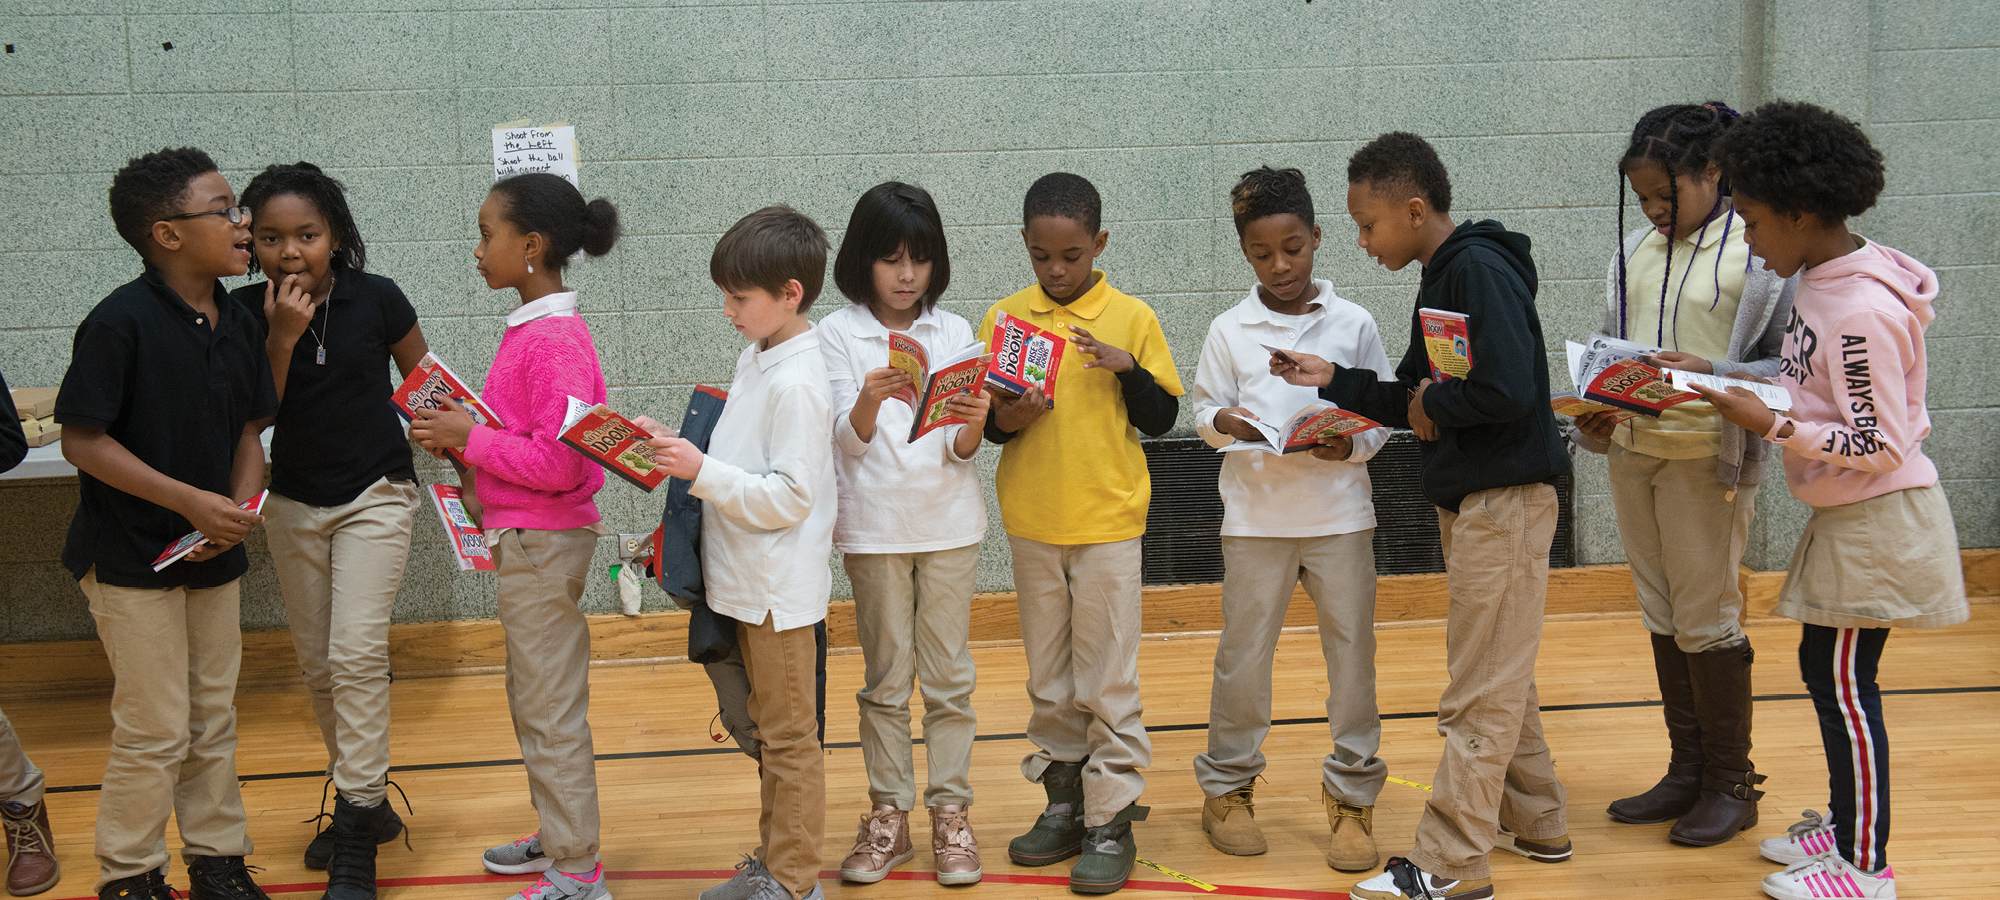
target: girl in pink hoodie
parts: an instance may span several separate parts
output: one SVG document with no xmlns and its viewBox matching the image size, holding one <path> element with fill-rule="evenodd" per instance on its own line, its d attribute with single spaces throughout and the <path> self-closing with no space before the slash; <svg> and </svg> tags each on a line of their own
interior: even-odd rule
<svg viewBox="0 0 2000 900">
<path fill-rule="evenodd" d="M 576 188 L 560 177 L 539 172 L 498 181 L 479 210 L 478 269 L 493 290 L 514 289 L 520 294 L 483 385 L 482 399 L 505 425 L 501 429 L 478 427 L 456 405 L 412 423 L 411 436 L 427 447 L 461 448 L 472 469 L 465 474 L 468 497 L 476 485 L 481 519 L 498 568 L 498 607 L 506 638 L 508 702 L 541 828 L 536 834 L 487 850 L 483 866 L 498 874 L 547 873 L 521 895 L 530 900 L 609 900 L 599 856 L 599 818 L 592 735 L 587 719 L 589 631 L 579 603 L 602 525 L 593 498 L 605 481 L 602 469 L 558 441 L 570 396 L 596 405 L 606 399 L 606 384 L 588 326 L 577 310 L 577 293 L 562 284 L 562 270 L 579 249 L 593 257 L 609 253 L 619 232 L 616 209 L 602 198 L 586 203 Z"/>
<path fill-rule="evenodd" d="M 1934 465 L 1920 447 L 1927 433 L 1925 327 L 1933 318 L 1938 279 L 1923 263 L 1848 232 L 1845 220 L 1870 208 L 1884 186 L 1882 157 L 1854 122 L 1808 103 L 1768 103 L 1741 120 L 1723 139 L 1717 153 L 1754 251 L 1780 277 L 1802 272 L 1781 356 L 1780 381 L 1792 399 L 1790 414 L 1775 414 L 1744 390 L 1700 391 L 1729 421 L 1782 446 L 1790 491 L 1814 510 L 1794 553 L 1776 612 L 1802 621 L 1801 668 L 1818 715 L 1831 780 L 1830 821 L 1810 812 L 1785 835 L 1761 842 L 1762 855 L 1789 867 L 1764 879 L 1764 891 L 1775 898 L 1895 898 L 1895 879 L 1886 857 L 1889 822 L 1889 765 L 1876 671 L 1890 627 L 1944 627 L 1968 618 L 1955 526 Z"/>
</svg>

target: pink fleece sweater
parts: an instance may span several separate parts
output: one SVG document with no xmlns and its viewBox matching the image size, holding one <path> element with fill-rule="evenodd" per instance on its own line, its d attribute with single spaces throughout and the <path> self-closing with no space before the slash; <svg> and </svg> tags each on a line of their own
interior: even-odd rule
<svg viewBox="0 0 2000 900">
<path fill-rule="evenodd" d="M 1844 505 L 1895 491 L 1936 484 L 1937 468 L 1920 448 L 1931 427 L 1925 403 L 1927 371 L 1924 329 L 1935 317 L 1932 304 L 1940 287 L 1933 271 L 1898 250 L 1867 242 L 1859 250 L 1803 271 L 1785 336 L 1780 381 L 1791 393 L 1796 429 L 1781 443 L 1788 484 L 1794 497 L 1814 507 Z"/>
<path fill-rule="evenodd" d="M 485 529 L 513 528 L 543 530 L 563 530 L 591 525 L 602 519 L 592 499 L 605 482 L 603 469 L 557 440 L 570 395 L 595 404 L 606 400 L 606 385 L 589 330 L 581 315 L 540 318 L 507 328 L 484 382 L 481 398 L 506 425 L 501 429 L 474 427 L 464 455 L 476 471 L 476 492 L 484 510 L 482 524 Z"/>
</svg>

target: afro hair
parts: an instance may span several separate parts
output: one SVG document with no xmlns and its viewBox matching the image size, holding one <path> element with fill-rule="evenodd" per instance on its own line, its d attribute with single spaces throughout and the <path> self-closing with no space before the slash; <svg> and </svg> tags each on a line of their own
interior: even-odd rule
<svg viewBox="0 0 2000 900">
<path fill-rule="evenodd" d="M 1449 214 L 1451 204 L 1451 188 L 1448 173 L 1433 147 L 1421 137 L 1407 132 L 1389 132 L 1371 141 L 1352 156 L 1347 167 L 1349 184 L 1365 184 L 1375 191 L 1390 190 L 1407 193 L 1403 196 L 1422 196 L 1437 213 Z"/>
<path fill-rule="evenodd" d="M 1857 123 L 1825 108 L 1802 102 L 1780 101 L 1760 106 L 1722 135 L 1713 154 L 1735 193 L 1760 201 L 1779 213 L 1810 213 L 1832 224 L 1870 210 L 1885 187 L 1884 160 Z"/>
</svg>

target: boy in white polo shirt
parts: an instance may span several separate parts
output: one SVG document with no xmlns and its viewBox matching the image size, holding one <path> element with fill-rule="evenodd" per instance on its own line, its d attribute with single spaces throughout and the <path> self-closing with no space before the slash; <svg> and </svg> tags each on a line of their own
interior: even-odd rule
<svg viewBox="0 0 2000 900">
<path fill-rule="evenodd" d="M 703 501 L 701 556 L 708 606 L 737 622 L 738 641 L 750 683 L 749 711 L 762 745 L 760 847 L 729 882 L 703 892 L 703 900 L 791 900 L 823 897 L 818 881 L 825 818 L 824 765 L 818 729 L 816 624 L 825 618 L 830 589 L 829 558 L 836 508 L 828 377 L 816 332 L 806 314 L 824 282 L 828 241 L 817 223 L 789 207 L 774 205 L 749 214 L 723 235 L 711 256 L 711 276 L 724 293 L 724 313 L 750 342 L 738 359 L 726 406 L 716 421 L 706 456 L 679 436 L 653 438 L 658 465 L 671 476 L 693 482 L 689 491 Z M 670 433 L 648 418 L 637 423 L 655 434 Z"/>
<path fill-rule="evenodd" d="M 1271 726 L 1273 656 L 1295 584 L 1302 580 L 1315 605 L 1330 689 L 1326 707 L 1334 748 L 1323 762 L 1323 798 L 1332 834 L 1326 862 L 1343 872 L 1372 869 L 1378 856 L 1371 834 L 1373 804 L 1386 778 L 1386 764 L 1376 756 L 1380 734 L 1375 694 L 1373 614 L 1375 602 L 1374 513 L 1366 463 L 1387 440 L 1387 429 L 1373 429 L 1345 438 L 1329 438 L 1311 452 L 1277 456 L 1254 451 L 1227 453 L 1218 482 L 1225 509 L 1221 540 L 1226 569 L 1222 599 L 1224 626 L 1216 654 L 1207 751 L 1195 757 L 1194 770 L 1205 797 L 1202 826 L 1216 849 L 1235 855 L 1261 855 L 1268 846 L 1254 819 L 1253 783 L 1266 765 L 1260 746 Z M 1266 166 L 1245 174 L 1230 193 L 1241 248 L 1259 279 L 1245 299 L 1213 320 L 1201 353 L 1192 396 L 1198 433 L 1215 448 L 1264 437 L 1243 420 L 1279 423 L 1320 396 L 1271 374 L 1271 347 L 1308 353 L 1361 369 L 1391 371 L 1376 323 L 1364 309 L 1334 295 L 1330 282 L 1311 278 L 1313 256 L 1321 238 L 1302 172 Z"/>
</svg>

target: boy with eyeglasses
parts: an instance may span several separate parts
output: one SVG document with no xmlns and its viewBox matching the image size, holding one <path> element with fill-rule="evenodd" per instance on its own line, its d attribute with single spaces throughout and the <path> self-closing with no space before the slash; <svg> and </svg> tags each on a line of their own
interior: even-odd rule
<svg viewBox="0 0 2000 900">
<path fill-rule="evenodd" d="M 86 596 L 114 674 L 112 747 L 102 783 L 95 839 L 99 898 L 170 900 L 164 831 L 170 814 L 179 824 L 191 900 L 268 900 L 243 864 L 252 849 L 236 774 L 234 692 L 240 660 L 239 580 L 248 568 L 242 542 L 261 517 L 237 506 L 260 492 L 266 465 L 259 437 L 279 407 L 261 337 L 247 310 L 229 301 L 219 278 L 245 274 L 250 257 L 249 216 L 212 160 L 200 150 L 181 147 L 133 158 L 115 177 L 108 196 L 114 225 L 145 263 L 142 276 L 114 290 L 79 324 L 55 412 L 65 458 L 79 469 L 79 502 L 61 558 Z M 208 540 L 185 559 L 153 571 L 161 550 L 192 530 Z"/>
</svg>

